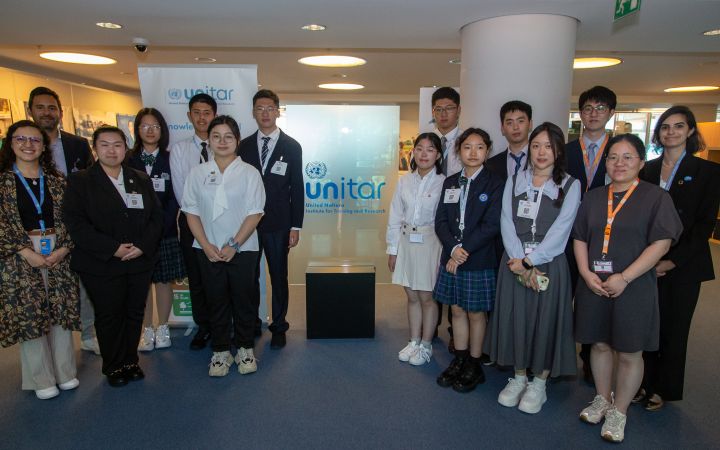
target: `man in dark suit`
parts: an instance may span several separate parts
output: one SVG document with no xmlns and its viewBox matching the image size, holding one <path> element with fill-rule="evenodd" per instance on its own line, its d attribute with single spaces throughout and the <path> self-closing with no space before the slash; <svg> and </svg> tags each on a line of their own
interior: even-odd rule
<svg viewBox="0 0 720 450">
<path fill-rule="evenodd" d="M 60 125 L 63 115 L 60 99 L 56 92 L 46 87 L 41 86 L 33 89 L 30 93 L 28 103 L 28 111 L 34 122 L 44 129 L 50 138 L 50 147 L 56 168 L 66 176 L 70 174 L 87 168 L 95 161 L 87 140 L 61 130 Z M 99 354 L 99 348 L 95 334 L 94 323 L 94 310 L 82 283 L 80 289 L 81 311 L 81 349 Z"/>
<path fill-rule="evenodd" d="M 253 114 L 258 126 L 257 132 L 242 140 L 239 153 L 244 162 L 254 166 L 260 173 L 263 179 L 266 195 L 265 213 L 257 229 L 260 247 L 260 256 L 264 252 L 267 260 L 272 289 L 272 322 L 269 328 L 272 333 L 271 348 L 279 349 L 286 345 L 286 331 L 290 328 L 286 318 L 289 297 L 288 282 L 288 259 L 289 249 L 297 245 L 304 216 L 304 193 L 302 169 L 302 150 L 299 143 L 281 131 L 276 125 L 276 121 L 279 116 L 279 98 L 273 91 L 263 89 L 257 92 L 253 98 Z M 259 280 L 256 280 L 254 292 L 254 305 L 259 311 L 260 297 Z M 256 335 L 261 323 L 259 317 L 256 324 Z M 258 257 L 258 272 L 260 262 Z"/>
<path fill-rule="evenodd" d="M 527 166 L 528 162 L 528 140 L 529 134 L 532 128 L 532 107 L 527 103 L 517 100 L 513 100 L 505 103 L 500 109 L 501 128 L 501 132 L 508 142 L 508 147 L 502 152 L 489 159 L 485 165 L 490 170 L 501 176 L 503 180 L 507 180 L 508 176 L 516 174 Z"/>
</svg>

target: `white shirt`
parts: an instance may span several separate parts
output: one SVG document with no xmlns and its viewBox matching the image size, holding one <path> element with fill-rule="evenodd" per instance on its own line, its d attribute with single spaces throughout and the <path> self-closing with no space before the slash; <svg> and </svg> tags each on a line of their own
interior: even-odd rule
<svg viewBox="0 0 720 450">
<path fill-rule="evenodd" d="M 159 153 L 159 148 L 156 149 L 156 150 L 151 153 L 149 153 L 144 149 L 143 148 L 142 154 L 147 155 L 153 155 L 156 159 Z M 152 175 L 151 174 L 153 167 L 152 165 L 145 165 L 145 170 L 148 175 Z"/>
<path fill-rule="evenodd" d="M 525 255 L 522 242 L 517 235 L 512 215 L 512 206 L 513 196 L 521 195 L 527 192 L 528 186 L 536 192 L 541 189 L 532 185 L 532 170 L 519 171 L 513 195 L 513 177 L 509 175 L 503 194 L 501 220 L 501 233 L 504 247 L 510 259 L 527 257 L 533 266 L 552 261 L 557 256 L 564 253 L 580 203 L 580 182 L 576 179 L 569 188 L 566 184 L 563 188 L 565 195 L 560 212 L 540 243 L 531 253 Z M 558 198 L 559 192 L 558 186 L 552 180 L 544 184 L 543 194 L 554 201 Z M 563 181 L 564 185 L 570 176 L 566 175 Z M 547 199 L 543 199 L 541 206 L 546 204 Z"/>
<path fill-rule="evenodd" d="M 183 192 L 186 179 L 193 168 L 201 163 L 201 143 L 208 141 L 203 141 L 196 135 L 191 136 L 193 137 L 174 143 L 170 150 L 170 166 L 173 179 L 173 188 L 175 196 L 178 202 L 182 204 L 183 196 Z M 209 162 L 215 158 L 208 144 L 207 147 Z"/>
<path fill-rule="evenodd" d="M 436 173 L 434 166 L 429 173 L 422 177 L 416 171 L 403 175 L 399 180 L 391 202 L 386 235 L 387 254 L 396 255 L 400 238 L 400 231 L 403 224 L 407 224 L 414 227 L 434 226 L 436 209 L 441 195 L 443 183 L 446 177 Z"/>
<path fill-rule="evenodd" d="M 258 161 L 262 162 L 262 157 L 263 137 L 269 137 L 270 139 L 268 142 L 268 153 L 265 161 L 262 167 L 262 174 L 265 174 L 267 171 L 267 165 L 271 158 L 273 152 L 278 140 L 280 133 L 280 129 L 276 127 L 274 131 L 268 135 L 263 134 L 260 130 L 258 130 L 257 137 L 258 157 Z"/>
<path fill-rule="evenodd" d="M 199 216 L 208 241 L 220 249 L 237 233 L 246 217 L 255 214 L 262 214 L 266 200 L 264 186 L 259 172 L 252 166 L 242 161 L 239 156 L 221 173 L 214 159 L 202 164 L 196 165 L 191 171 L 185 182 L 182 208 L 183 212 Z M 241 251 L 259 251 L 257 232 L 253 231 L 251 235 L 240 247 Z M 201 248 L 196 239 L 192 247 Z"/>
<path fill-rule="evenodd" d="M 106 174 L 111 181 L 125 203 L 127 206 L 127 193 L 124 184 L 124 178 L 122 168 L 117 179 L 111 176 Z"/>
<path fill-rule="evenodd" d="M 446 150 L 443 154 L 444 159 L 447 161 L 447 177 L 461 171 L 463 167 L 455 148 L 457 138 L 460 134 L 460 128 L 457 126 L 452 130 L 443 136 L 447 139 Z M 436 135 L 442 139 L 443 135 L 437 128 L 435 131 Z"/>
<path fill-rule="evenodd" d="M 516 162 L 512 155 L 513 155 L 512 151 L 507 147 L 508 154 L 506 158 L 507 170 L 508 177 L 514 176 L 516 166 Z M 520 163 L 520 168 L 518 174 L 527 166 L 528 156 L 528 145 L 526 145 L 520 150 L 524 155 Z"/>
<path fill-rule="evenodd" d="M 64 150 L 61 137 L 60 128 L 57 131 L 57 137 L 54 143 L 50 143 L 50 149 L 53 155 L 53 159 L 57 170 L 63 174 L 67 176 L 68 174 L 67 163 L 65 157 Z"/>
</svg>

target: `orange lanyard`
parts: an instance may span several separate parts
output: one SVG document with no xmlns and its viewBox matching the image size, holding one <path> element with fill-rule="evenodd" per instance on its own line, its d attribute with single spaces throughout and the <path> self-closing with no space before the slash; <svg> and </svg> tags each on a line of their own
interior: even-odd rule
<svg viewBox="0 0 720 450">
<path fill-rule="evenodd" d="M 605 259 L 608 252 L 609 243 L 611 235 L 612 225 L 615 217 L 625 204 L 632 194 L 639 183 L 639 179 L 636 179 L 620 201 L 615 209 L 613 211 L 613 188 L 611 183 L 608 188 L 607 222 L 604 231 L 604 236 L 602 252 L 603 259 Z"/>
<path fill-rule="evenodd" d="M 609 139 L 609 135 L 606 133 L 605 137 L 601 146 L 597 151 L 592 166 L 590 163 L 587 151 L 585 146 L 585 142 L 583 137 L 581 136 L 579 140 L 581 146 L 586 174 L 587 183 L 586 186 L 586 192 L 587 192 L 592 182 L 592 177 L 594 177 L 597 167 L 604 151 L 606 145 Z"/>
</svg>

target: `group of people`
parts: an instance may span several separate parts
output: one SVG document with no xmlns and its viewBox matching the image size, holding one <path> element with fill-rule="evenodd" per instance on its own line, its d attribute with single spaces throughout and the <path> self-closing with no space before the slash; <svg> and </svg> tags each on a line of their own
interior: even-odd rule
<svg viewBox="0 0 720 450">
<path fill-rule="evenodd" d="M 610 135 L 605 128 L 616 109 L 616 95 L 606 87 L 596 86 L 580 94 L 579 102 L 583 131 L 580 138 L 566 145 L 562 129 L 548 121 L 533 128 L 531 106 L 519 100 L 508 101 L 500 110 L 500 127 L 509 147 L 491 158 L 492 142 L 488 133 L 480 128 L 459 129 L 460 96 L 452 87 L 439 88 L 432 96 L 432 110 L 437 130 L 416 137 L 409 173 L 401 177 L 391 203 L 387 232 L 388 263 L 393 283 L 403 286 L 408 300 L 409 343 L 398 352 L 398 360 L 418 366 L 430 362 L 443 304 L 450 307 L 452 363 L 437 377 L 437 384 L 465 393 L 485 381 L 483 365 L 510 366 L 515 372 L 498 396 L 498 404 L 537 414 L 547 400 L 547 378 L 577 374 L 575 343 L 582 344 L 581 356 L 586 378 L 596 386 L 596 397 L 578 415 L 585 423 L 602 424 L 601 437 L 612 442 L 622 442 L 630 403 L 640 403 L 650 412 L 661 408 L 665 400 L 682 400 L 687 340 L 701 282 L 715 278 L 709 245 L 720 201 L 720 166 L 693 155 L 705 147 L 691 109 L 674 105 L 659 117 L 651 140 L 661 151 L 661 157 L 647 162 L 643 140 L 632 134 Z"/>
</svg>

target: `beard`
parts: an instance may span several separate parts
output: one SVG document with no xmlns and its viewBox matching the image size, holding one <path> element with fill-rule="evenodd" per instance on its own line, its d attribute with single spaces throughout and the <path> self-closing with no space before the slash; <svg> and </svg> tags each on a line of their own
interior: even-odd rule
<svg viewBox="0 0 720 450">
<path fill-rule="evenodd" d="M 50 116 L 40 116 L 35 122 L 48 133 L 54 132 L 58 129 L 59 121 L 61 119 Z"/>
</svg>

